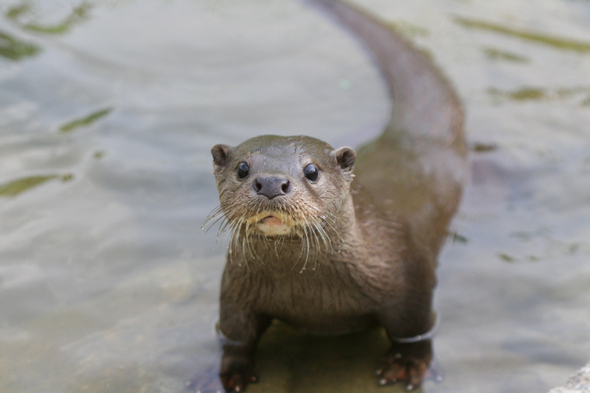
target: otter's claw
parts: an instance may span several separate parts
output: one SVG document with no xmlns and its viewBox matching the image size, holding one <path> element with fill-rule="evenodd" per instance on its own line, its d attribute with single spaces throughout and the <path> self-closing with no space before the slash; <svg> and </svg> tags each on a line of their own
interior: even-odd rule
<svg viewBox="0 0 590 393">
<path fill-rule="evenodd" d="M 409 357 L 405 357 L 398 353 L 387 356 L 382 367 L 377 371 L 377 375 L 380 377 L 379 384 L 383 386 L 393 384 L 399 381 L 406 381 L 406 389 L 409 391 L 413 390 L 420 386 L 425 375 L 427 374 L 429 366 L 429 359 L 422 359 Z"/>
<path fill-rule="evenodd" d="M 220 379 L 226 392 L 233 392 L 237 393 L 245 391 L 248 385 L 249 384 L 258 382 L 258 378 L 254 375 L 253 371 L 249 368 L 242 370 L 235 370 L 227 372 L 220 374 Z"/>
</svg>

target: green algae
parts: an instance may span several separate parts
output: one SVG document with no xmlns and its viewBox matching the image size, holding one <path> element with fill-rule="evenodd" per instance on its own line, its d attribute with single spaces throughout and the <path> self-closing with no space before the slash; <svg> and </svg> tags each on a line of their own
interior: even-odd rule
<svg viewBox="0 0 590 393">
<path fill-rule="evenodd" d="M 471 147 L 471 151 L 478 153 L 481 153 L 495 151 L 498 149 L 498 145 L 490 143 L 474 142 Z"/>
<path fill-rule="evenodd" d="M 61 176 L 57 175 L 35 176 L 26 177 L 11 181 L 0 186 L 0 197 L 14 197 L 52 180 L 59 178 L 63 183 L 66 183 L 74 180 L 74 175 L 70 173 Z"/>
<path fill-rule="evenodd" d="M 448 234 L 448 238 L 449 238 L 451 242 L 456 243 L 467 244 L 468 242 L 468 238 L 458 232 L 450 231 Z"/>
<path fill-rule="evenodd" d="M 511 256 L 505 253 L 498 253 L 497 255 L 502 261 L 510 263 L 513 263 L 517 261 L 517 258 Z"/>
<path fill-rule="evenodd" d="M 508 97 L 513 100 L 518 101 L 541 100 L 546 99 L 549 97 L 546 89 L 525 87 L 526 88 L 519 89 L 508 93 Z"/>
<path fill-rule="evenodd" d="M 502 90 L 495 88 L 489 88 L 487 93 L 492 96 L 500 98 L 506 98 L 515 101 L 525 102 L 526 101 L 541 101 L 566 99 L 578 96 L 585 96 L 590 92 L 590 88 L 586 87 L 560 88 L 547 89 L 546 88 L 526 86 L 515 90 Z M 587 98 L 581 101 L 581 105 L 585 106 L 590 104 L 590 98 Z"/>
<path fill-rule="evenodd" d="M 497 61 L 506 61 L 520 63 L 527 63 L 531 61 L 526 57 L 506 51 L 495 48 L 489 47 L 484 49 L 484 53 L 489 59 Z"/>
<path fill-rule="evenodd" d="M 98 120 L 106 116 L 112 112 L 113 108 L 105 108 L 92 113 L 86 116 L 72 121 L 65 124 L 60 127 L 60 132 L 65 133 L 69 133 L 79 128 L 87 126 L 92 124 Z"/>
<path fill-rule="evenodd" d="M 41 48 L 36 45 L 19 40 L 8 34 L 0 31 L 0 56 L 10 60 L 18 61 L 24 58 L 34 56 L 40 52 Z"/>
<path fill-rule="evenodd" d="M 61 35 L 69 32 L 73 26 L 88 18 L 92 5 L 89 3 L 85 2 L 73 8 L 69 15 L 65 17 L 62 21 L 55 24 L 45 25 L 34 22 L 24 23 L 20 22 L 21 18 L 34 14 L 34 11 L 29 4 L 23 4 L 12 7 L 6 12 L 6 17 L 17 23 L 24 29 L 36 33 L 52 35 Z"/>
<path fill-rule="evenodd" d="M 430 35 L 429 30 L 423 27 L 412 24 L 407 22 L 401 21 L 397 21 L 395 22 L 391 21 L 386 24 L 392 29 L 408 38 L 422 37 L 426 37 Z"/>
<path fill-rule="evenodd" d="M 58 177 L 57 175 L 51 175 L 47 176 L 34 176 L 18 179 L 5 184 L 0 186 L 0 197 L 14 197 L 22 193 L 40 185 L 50 180 L 54 179 Z"/>
<path fill-rule="evenodd" d="M 8 8 L 8 9 L 5 14 L 8 19 L 14 20 L 18 20 L 18 18 L 31 12 L 31 8 L 30 4 L 26 3 L 16 5 Z"/>
<path fill-rule="evenodd" d="M 506 35 L 541 44 L 564 50 L 574 51 L 584 53 L 590 52 L 590 42 L 576 40 L 564 38 L 510 27 L 490 22 L 474 19 L 459 17 L 455 17 L 454 21 L 460 25 L 469 28 L 490 31 Z"/>
<path fill-rule="evenodd" d="M 549 94 L 547 89 L 534 87 L 524 87 L 519 89 L 511 91 L 504 91 L 499 89 L 493 88 L 488 89 L 488 93 L 493 96 L 507 98 L 516 101 L 539 101 L 549 99 Z"/>
</svg>

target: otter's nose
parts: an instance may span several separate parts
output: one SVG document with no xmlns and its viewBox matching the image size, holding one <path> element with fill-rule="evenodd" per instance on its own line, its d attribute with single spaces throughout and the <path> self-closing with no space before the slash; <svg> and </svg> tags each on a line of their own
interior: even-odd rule
<svg viewBox="0 0 590 393">
<path fill-rule="evenodd" d="M 254 180 L 254 190 L 260 195 L 264 195 L 270 199 L 272 199 L 278 196 L 287 194 L 290 191 L 291 187 L 290 181 L 287 179 L 279 177 L 266 177 L 260 176 Z"/>
</svg>

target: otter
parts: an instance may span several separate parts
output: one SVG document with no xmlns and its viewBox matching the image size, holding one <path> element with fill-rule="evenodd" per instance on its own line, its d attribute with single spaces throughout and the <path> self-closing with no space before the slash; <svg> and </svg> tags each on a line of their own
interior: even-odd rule
<svg viewBox="0 0 590 393">
<path fill-rule="evenodd" d="M 227 261 L 221 283 L 219 329 L 225 338 L 219 379 L 227 392 L 242 392 L 249 383 L 258 381 L 254 371 L 254 356 L 259 339 L 275 318 L 313 333 L 334 334 L 369 328 L 376 325 L 384 326 L 392 344 L 377 375 L 382 386 L 404 380 L 408 391 L 419 386 L 431 362 L 432 352 L 429 332 L 433 325 L 432 297 L 436 282 L 437 257 L 444 241 L 449 223 L 458 206 L 465 176 L 466 153 L 461 105 L 450 85 L 426 56 L 377 19 L 350 5 L 336 0 L 312 0 L 314 4 L 336 19 L 358 38 L 375 61 L 388 85 L 393 105 L 391 121 L 377 141 L 362 148 L 357 153 L 350 147 L 334 148 L 327 143 L 309 136 L 261 136 L 250 139 L 235 147 L 219 143 L 211 149 L 220 205 L 210 216 L 211 221 L 222 219 L 220 231 L 230 233 Z"/>
</svg>

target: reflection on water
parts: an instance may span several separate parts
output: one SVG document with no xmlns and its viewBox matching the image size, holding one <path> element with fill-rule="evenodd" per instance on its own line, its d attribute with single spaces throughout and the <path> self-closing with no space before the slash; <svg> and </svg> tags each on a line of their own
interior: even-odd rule
<svg viewBox="0 0 590 393">
<path fill-rule="evenodd" d="M 215 142 L 234 144 L 257 134 L 311 134 L 336 145 L 359 145 L 380 131 L 389 111 L 384 85 L 362 50 L 341 31 L 299 2 L 203 0 L 88 3 L 88 2 L 3 1 L 0 10 L 0 166 L 0 391 L 9 393 L 42 391 L 75 392 L 182 392 L 200 369 L 209 375 L 220 354 L 214 332 L 219 276 L 224 262 L 223 245 L 214 247 L 215 233 L 198 233 L 204 218 L 217 203 L 209 150 Z M 544 391 L 563 382 L 574 370 L 587 362 L 590 351 L 590 242 L 590 180 L 590 111 L 589 2 L 556 0 L 496 2 L 368 0 L 361 5 L 384 17 L 429 52 L 457 88 L 468 112 L 467 133 L 472 147 L 472 179 L 440 262 L 436 306 L 442 320 L 434 348 L 447 377 L 442 384 L 426 383 L 424 392 L 495 392 Z M 260 362 L 263 389 L 308 389 L 335 379 L 334 387 L 322 385 L 321 391 L 361 391 L 372 379 L 370 361 L 344 352 L 321 351 L 323 340 L 302 353 L 296 332 L 285 342 L 268 335 Z M 379 332 L 368 332 L 349 341 L 378 346 Z M 338 367 L 357 360 L 358 368 Z"/>
</svg>

